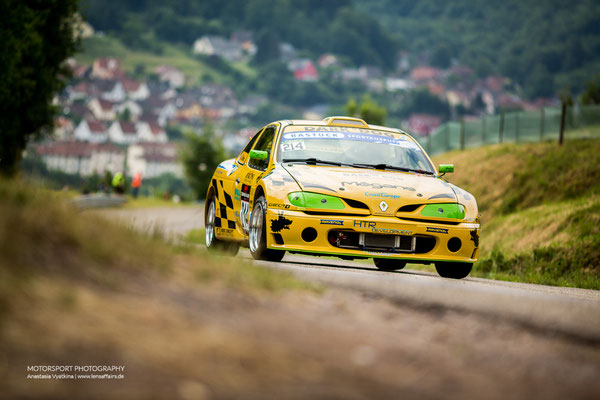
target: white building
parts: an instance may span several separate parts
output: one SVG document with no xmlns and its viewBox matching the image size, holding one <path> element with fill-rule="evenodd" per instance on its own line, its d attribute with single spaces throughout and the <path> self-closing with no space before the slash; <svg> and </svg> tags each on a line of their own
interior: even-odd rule
<svg viewBox="0 0 600 400">
<path fill-rule="evenodd" d="M 136 126 L 133 122 L 114 121 L 108 130 L 108 134 L 110 141 L 119 144 L 130 144 L 138 142 L 138 138 Z"/>
<path fill-rule="evenodd" d="M 150 96 L 150 92 L 148 87 L 145 82 L 139 82 L 129 79 L 123 79 L 122 82 L 123 87 L 128 98 L 134 100 L 144 100 Z"/>
<path fill-rule="evenodd" d="M 137 121 L 142 114 L 143 110 L 141 106 L 134 100 L 128 100 L 118 105 L 117 105 L 115 109 L 117 113 L 122 114 L 127 110 L 129 111 L 130 119 L 133 121 Z"/>
<path fill-rule="evenodd" d="M 97 121 L 89 119 L 83 119 L 80 123 L 75 130 L 75 139 L 79 141 L 85 142 L 96 143 L 102 143 L 108 141 L 108 132 L 104 123 L 100 121 Z"/>
<path fill-rule="evenodd" d="M 185 82 L 185 75 L 178 69 L 172 66 L 162 65 L 155 68 L 155 71 L 158 75 L 160 80 L 168 83 L 171 88 L 179 88 L 184 86 Z"/>
<path fill-rule="evenodd" d="M 193 46 L 193 53 L 211 56 L 217 56 L 225 59 L 230 62 L 239 61 L 243 58 L 242 46 L 238 43 L 230 41 L 220 36 L 208 36 L 208 35 L 196 40 Z"/>
<path fill-rule="evenodd" d="M 127 158 L 128 172 L 132 175 L 140 172 L 144 178 L 150 178 L 159 176 L 166 173 L 172 174 L 179 178 L 183 178 L 183 167 L 178 158 L 178 152 L 176 146 L 171 143 L 141 143 L 128 146 Z"/>
<path fill-rule="evenodd" d="M 123 170 L 125 158 L 125 151 L 113 144 L 109 143 L 96 144 L 72 141 L 63 141 L 61 142 L 51 142 L 36 146 L 35 150 L 49 170 L 59 171 L 71 174 L 77 174 L 83 176 L 89 176 L 94 173 L 103 174 L 106 170 L 113 173 Z"/>
<path fill-rule="evenodd" d="M 138 132 L 138 138 L 139 142 L 143 142 L 166 143 L 168 139 L 165 129 L 160 126 L 157 122 L 140 121 L 136 123 L 136 127 Z"/>
<path fill-rule="evenodd" d="M 88 103 L 88 107 L 96 119 L 104 121 L 111 121 L 115 119 L 116 115 L 115 104 L 109 101 L 101 99 L 95 98 Z"/>
</svg>

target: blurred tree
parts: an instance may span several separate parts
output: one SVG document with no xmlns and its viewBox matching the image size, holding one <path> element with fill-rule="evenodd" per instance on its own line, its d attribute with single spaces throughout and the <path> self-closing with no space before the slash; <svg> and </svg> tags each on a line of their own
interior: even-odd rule
<svg viewBox="0 0 600 400">
<path fill-rule="evenodd" d="M 581 103 L 587 105 L 596 104 L 600 104 L 600 75 L 598 75 L 597 79 L 592 81 L 588 82 L 584 91 L 581 96 Z"/>
<path fill-rule="evenodd" d="M 359 107 L 353 98 L 351 98 L 346 105 L 346 111 L 348 116 L 357 117 L 362 119 L 369 124 L 384 125 L 387 115 L 387 111 L 385 107 L 381 106 L 374 102 L 368 94 L 365 94 Z"/>
<path fill-rule="evenodd" d="M 451 52 L 447 45 L 441 45 L 434 50 L 431 56 L 431 65 L 445 69 L 449 67 L 451 62 Z"/>
<path fill-rule="evenodd" d="M 186 143 L 180 155 L 184 168 L 186 178 L 197 199 L 205 199 L 209 183 L 215 169 L 226 157 L 224 149 L 219 140 L 215 137 L 214 130 L 211 124 L 207 121 L 204 126 L 201 135 L 197 135 L 194 131 L 188 131 L 184 132 Z"/>
<path fill-rule="evenodd" d="M 52 105 L 52 98 L 63 88 L 70 73 L 63 60 L 75 53 L 78 41 L 75 31 L 77 0 L 57 0 L 37 1 L 3 0 L 0 4 L 3 15 L 0 20 L 0 63 L 2 67 L 2 78 L 0 82 L 0 174 L 11 175 L 15 173 L 28 139 L 51 129 L 58 107 Z"/>
</svg>

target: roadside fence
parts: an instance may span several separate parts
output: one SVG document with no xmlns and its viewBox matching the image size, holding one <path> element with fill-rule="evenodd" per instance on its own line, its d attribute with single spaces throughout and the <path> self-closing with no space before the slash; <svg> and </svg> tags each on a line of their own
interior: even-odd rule
<svg viewBox="0 0 600 400">
<path fill-rule="evenodd" d="M 550 107 L 542 108 L 536 111 L 503 112 L 497 115 L 490 115 L 472 120 L 451 121 L 440 126 L 428 136 L 416 137 L 419 142 L 430 155 L 434 155 L 453 150 L 477 147 L 490 144 L 509 142 L 517 143 L 526 142 L 535 142 L 555 140 L 562 144 L 562 139 L 589 138 L 593 137 L 600 138 L 600 105 L 592 105 L 586 106 L 574 105 L 576 106 Z M 595 125 L 599 129 L 589 129 Z"/>
</svg>

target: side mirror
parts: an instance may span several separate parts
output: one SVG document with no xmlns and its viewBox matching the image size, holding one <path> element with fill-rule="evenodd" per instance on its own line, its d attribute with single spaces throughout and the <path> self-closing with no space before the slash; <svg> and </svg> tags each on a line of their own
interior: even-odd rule
<svg viewBox="0 0 600 400">
<path fill-rule="evenodd" d="M 440 174 L 451 173 L 455 172 L 454 171 L 454 165 L 452 164 L 440 164 L 438 170 Z"/>
<path fill-rule="evenodd" d="M 251 150 L 249 154 L 249 157 L 253 159 L 264 160 L 268 158 L 268 152 L 266 151 L 255 150 Z"/>
</svg>

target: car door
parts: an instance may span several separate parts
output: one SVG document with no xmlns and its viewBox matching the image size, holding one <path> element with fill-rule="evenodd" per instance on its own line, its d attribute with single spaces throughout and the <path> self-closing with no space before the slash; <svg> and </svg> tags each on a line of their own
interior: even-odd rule
<svg viewBox="0 0 600 400">
<path fill-rule="evenodd" d="M 269 166 L 272 162 L 272 150 L 278 128 L 278 124 L 272 124 L 267 126 L 261 131 L 259 136 L 251 150 L 267 151 L 268 155 L 267 159 L 260 159 L 250 158 L 249 153 L 245 156 L 244 164 L 240 166 L 236 172 L 234 196 L 234 209 L 239 211 L 239 218 L 236 220 L 241 228 L 244 235 L 248 235 L 249 222 L 254 193 L 258 182 L 262 174 Z"/>
</svg>

